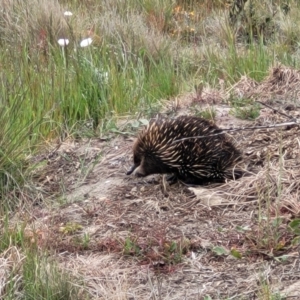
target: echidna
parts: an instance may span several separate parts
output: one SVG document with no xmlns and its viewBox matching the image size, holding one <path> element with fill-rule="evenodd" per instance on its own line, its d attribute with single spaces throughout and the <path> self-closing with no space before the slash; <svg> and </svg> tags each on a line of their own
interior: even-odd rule
<svg viewBox="0 0 300 300">
<path fill-rule="evenodd" d="M 127 173 L 127 176 L 134 172 L 135 175 L 143 177 L 152 174 L 172 174 L 180 180 L 188 184 L 201 184 L 209 182 L 223 182 L 226 178 L 233 179 L 241 176 L 241 170 L 235 168 L 236 164 L 242 160 L 242 155 L 240 151 L 236 149 L 229 136 L 211 122 L 202 118 L 190 116 L 181 116 L 175 119 L 160 118 L 151 120 L 148 125 L 139 135 L 133 147 L 133 156 L 134 164 Z M 203 138 L 195 138 L 198 136 L 206 136 Z M 188 139 L 180 140 L 188 137 L 196 137 Z"/>
</svg>

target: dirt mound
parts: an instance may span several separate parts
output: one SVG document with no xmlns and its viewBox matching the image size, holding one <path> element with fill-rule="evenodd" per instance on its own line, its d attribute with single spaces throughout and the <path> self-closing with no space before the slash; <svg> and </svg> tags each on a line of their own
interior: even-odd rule
<svg viewBox="0 0 300 300">
<path fill-rule="evenodd" d="M 228 90 L 228 96 L 232 93 L 238 97 L 250 98 L 264 102 L 270 103 L 274 104 L 274 101 L 280 104 L 284 107 L 291 105 L 300 106 L 299 100 L 300 90 L 300 71 L 298 70 L 283 66 L 278 66 L 270 69 L 269 74 L 263 81 L 259 83 L 246 76 L 243 76 L 240 81 Z"/>
</svg>

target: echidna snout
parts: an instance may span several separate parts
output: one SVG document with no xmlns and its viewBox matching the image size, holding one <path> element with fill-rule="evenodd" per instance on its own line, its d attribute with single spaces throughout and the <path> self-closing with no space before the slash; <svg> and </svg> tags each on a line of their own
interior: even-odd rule
<svg viewBox="0 0 300 300">
<path fill-rule="evenodd" d="M 136 166 L 138 167 L 133 167 L 130 169 L 134 168 L 132 172 L 130 173 L 132 173 L 137 177 L 144 177 L 148 175 L 148 174 L 145 173 L 142 167 L 143 166 Z"/>
<path fill-rule="evenodd" d="M 127 171 L 126 175 L 131 175 L 132 173 L 136 176 L 139 177 L 143 177 L 148 175 L 142 170 L 144 169 L 140 166 L 134 165 Z"/>
<path fill-rule="evenodd" d="M 131 175 L 135 170 L 138 166 L 134 165 L 127 171 L 126 175 Z"/>
<path fill-rule="evenodd" d="M 139 161 L 133 165 L 126 174 L 128 175 L 132 174 L 136 176 L 137 177 L 144 177 L 153 174 L 159 174 L 168 173 L 168 171 L 163 164 L 160 165 L 156 162 L 150 158 L 143 157 L 139 157 L 140 158 L 135 158 L 135 160 Z"/>
</svg>

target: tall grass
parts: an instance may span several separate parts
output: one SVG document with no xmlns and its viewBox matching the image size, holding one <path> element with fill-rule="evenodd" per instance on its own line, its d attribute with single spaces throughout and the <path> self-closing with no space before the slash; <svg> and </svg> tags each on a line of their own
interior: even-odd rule
<svg viewBox="0 0 300 300">
<path fill-rule="evenodd" d="M 72 278 L 58 269 L 55 264 L 45 257 L 28 253 L 26 257 L 26 261 L 23 265 L 22 275 L 23 273 L 23 295 L 22 299 L 47 299 L 52 300 L 67 299 L 84 299 L 82 295 L 79 294 L 79 288 L 71 284 Z"/>
<path fill-rule="evenodd" d="M 0 248 L 1 267 L 2 271 L 0 295 L 0 299 L 52 299 L 87 299 L 85 292 L 79 280 L 72 278 L 58 267 L 56 263 L 48 257 L 48 253 L 40 253 L 38 244 L 39 238 L 39 234 L 28 228 L 26 222 L 11 227 L 7 216 L 0 222 L 0 231 L 1 235 Z M 75 280 L 78 284 L 72 284 Z"/>
<path fill-rule="evenodd" d="M 105 36 L 101 38 L 92 32 L 93 43 L 90 47 L 84 48 L 79 47 L 79 41 L 88 34 L 80 29 L 78 24 L 85 26 L 80 21 L 76 26 L 76 18 L 67 20 L 59 3 L 54 0 L 47 8 L 46 1 L 31 0 L 32 11 L 22 2 L 10 2 L 2 1 L 5 17 L 2 21 L 2 34 L 0 54 L 1 58 L 0 81 L 1 89 L 0 93 L 1 105 L 0 115 L 2 128 L 0 152 L 0 189 L 4 189 L 8 181 L 22 184 L 26 156 L 32 152 L 41 141 L 51 140 L 62 135 L 66 132 L 71 133 L 76 124 L 92 120 L 95 132 L 99 131 L 98 125 L 119 115 L 132 114 L 138 111 L 150 111 L 153 104 L 162 98 L 167 98 L 178 94 L 181 84 L 180 73 L 175 68 L 168 43 L 161 40 L 153 43 L 155 34 L 151 32 L 151 39 L 146 36 L 147 28 L 139 15 L 136 19 L 137 24 L 131 27 L 126 23 L 128 31 L 119 31 L 130 18 L 121 11 L 112 10 L 113 16 L 107 14 L 104 20 L 97 20 L 100 28 L 104 21 L 111 22 Z M 66 47 L 60 47 L 57 42 L 58 38 L 69 38 L 71 43 Z M 78 15 L 87 13 L 84 7 L 79 7 Z"/>
</svg>

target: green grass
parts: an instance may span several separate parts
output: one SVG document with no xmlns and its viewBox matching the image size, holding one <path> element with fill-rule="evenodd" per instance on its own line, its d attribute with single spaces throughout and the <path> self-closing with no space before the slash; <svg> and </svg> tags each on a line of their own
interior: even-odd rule
<svg viewBox="0 0 300 300">
<path fill-rule="evenodd" d="M 58 269 L 53 262 L 49 261 L 44 257 L 40 257 L 31 253 L 27 253 L 26 260 L 23 266 L 22 275 L 23 273 L 23 299 L 84 299 L 78 293 L 78 288 L 71 284 L 72 278 Z"/>
<path fill-rule="evenodd" d="M 8 218 L 6 218 L 1 225 L 1 230 L 0 255 L 7 260 L 8 265 L 12 265 L 4 278 L 3 276 L 1 299 L 74 299 L 88 299 L 84 292 L 82 284 L 77 279 L 73 278 L 60 269 L 55 262 L 51 260 L 47 253 L 41 253 L 38 249 L 38 233 L 26 229 L 26 223 L 21 224 L 14 227 L 9 227 L 8 222 Z M 77 284 L 73 284 L 77 281 Z"/>
<path fill-rule="evenodd" d="M 107 128 L 105 124 L 121 115 L 135 114 L 140 111 L 151 114 L 158 100 L 172 97 L 179 93 L 181 84 L 180 74 L 176 68 L 174 59 L 169 55 L 165 56 L 168 50 L 164 45 L 162 49 L 154 49 L 152 54 L 146 46 L 134 48 L 134 35 L 130 41 L 131 45 L 129 50 L 123 48 L 123 37 L 108 37 L 107 41 L 103 41 L 88 48 L 62 48 L 58 46 L 52 32 L 43 41 L 43 49 L 35 49 L 36 45 L 27 40 L 29 33 L 25 32 L 20 41 L 2 40 L 2 49 L 8 48 L 0 53 L 2 64 L 0 83 L 2 87 L 0 93 L 1 103 L 0 112 L 2 129 L 0 152 L 0 190 L 23 184 L 24 180 L 23 176 L 27 167 L 26 157 L 37 149 L 43 142 L 75 133 L 85 132 L 78 127 L 91 121 L 94 134 L 103 134 Z"/>
<path fill-rule="evenodd" d="M 193 115 L 201 117 L 205 119 L 213 121 L 215 118 L 217 113 L 214 107 L 213 106 L 209 106 L 203 109 L 197 105 L 192 105 L 190 108 L 191 111 Z"/>
<path fill-rule="evenodd" d="M 243 119 L 255 120 L 259 115 L 260 113 L 260 105 L 252 100 L 251 99 L 241 98 L 231 98 L 229 102 L 231 103 L 232 108 L 230 111 L 230 113 L 238 118 Z"/>
</svg>

